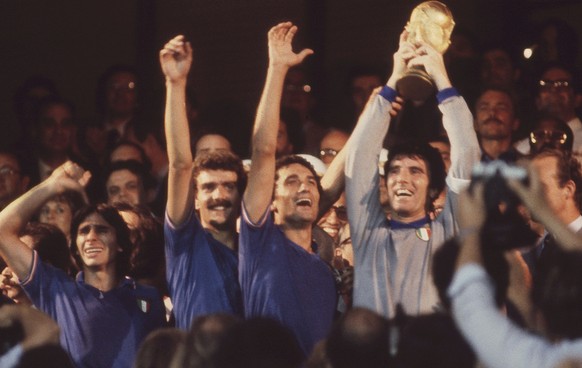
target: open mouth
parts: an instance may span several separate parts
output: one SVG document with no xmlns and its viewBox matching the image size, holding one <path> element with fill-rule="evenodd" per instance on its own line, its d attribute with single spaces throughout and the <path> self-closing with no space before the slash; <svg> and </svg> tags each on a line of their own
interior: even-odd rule
<svg viewBox="0 0 582 368">
<path fill-rule="evenodd" d="M 97 247 L 89 247 L 84 250 L 84 253 L 87 255 L 92 255 L 100 253 L 103 251 L 103 248 Z"/>
<path fill-rule="evenodd" d="M 399 197 L 410 197 L 412 196 L 412 192 L 406 189 L 400 189 L 396 190 L 396 196 Z"/>
<path fill-rule="evenodd" d="M 213 210 L 224 210 L 228 207 L 222 206 L 214 206 L 209 209 Z"/>
<path fill-rule="evenodd" d="M 311 199 L 306 198 L 303 198 L 299 199 L 294 203 L 298 206 L 305 206 L 310 207 L 312 206 L 312 202 Z"/>
</svg>

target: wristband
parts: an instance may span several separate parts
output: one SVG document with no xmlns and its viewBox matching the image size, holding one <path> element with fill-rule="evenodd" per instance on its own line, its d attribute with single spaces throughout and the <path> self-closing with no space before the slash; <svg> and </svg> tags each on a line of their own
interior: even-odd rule
<svg viewBox="0 0 582 368">
<path fill-rule="evenodd" d="M 395 102 L 397 94 L 397 93 L 394 89 L 390 87 L 385 85 L 381 90 L 379 94 L 385 99 L 392 103 L 393 102 Z"/>
<path fill-rule="evenodd" d="M 438 92 L 436 96 L 439 104 L 443 103 L 445 100 L 451 97 L 460 96 L 460 95 L 457 89 L 453 87 L 449 87 L 442 90 Z"/>
</svg>

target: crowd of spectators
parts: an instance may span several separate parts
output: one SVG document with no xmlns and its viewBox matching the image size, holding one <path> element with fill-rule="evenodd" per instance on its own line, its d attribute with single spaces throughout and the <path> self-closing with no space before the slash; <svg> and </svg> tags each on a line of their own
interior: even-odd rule
<svg viewBox="0 0 582 368">
<path fill-rule="evenodd" d="M 582 367 L 582 142 L 582 94 L 576 61 L 561 42 L 576 42 L 560 21 L 544 24 L 557 36 L 541 44 L 534 70 L 522 70 L 513 50 L 499 44 L 480 49 L 461 33 L 454 34 L 451 50 L 443 56 L 427 43 L 410 43 L 406 28 L 401 34 L 389 76 L 371 67 L 353 67 L 348 85 L 352 98 L 350 132 L 337 127 L 324 128 L 318 116 L 303 61 L 318 50 L 294 50 L 293 41 L 298 26 L 284 21 L 268 31 L 268 67 L 246 157 L 234 153 L 237 124 L 202 124 L 187 83 L 196 52 L 181 34 L 166 42 L 158 55 L 167 90 L 163 127 L 144 129 L 139 122 L 135 68 L 123 64 L 110 67 L 99 81 L 97 108 L 99 118 L 89 124 L 78 124 L 74 107 L 45 76 L 27 79 L 15 94 L 15 106 L 21 133 L 14 146 L 0 148 L 0 291 L 0 367 L 479 367 Z M 398 92 L 397 83 L 412 66 L 424 68 L 436 91 L 427 101 L 404 101 Z M 476 68 L 458 68 L 469 58 Z M 468 52 L 459 52 L 463 41 L 469 43 Z"/>
</svg>

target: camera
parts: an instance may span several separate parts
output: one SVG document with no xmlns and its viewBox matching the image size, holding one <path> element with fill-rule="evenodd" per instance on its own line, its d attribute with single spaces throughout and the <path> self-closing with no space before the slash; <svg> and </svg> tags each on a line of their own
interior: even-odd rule
<svg viewBox="0 0 582 368">
<path fill-rule="evenodd" d="M 525 184 L 529 183 L 527 171 L 525 168 L 519 166 L 507 164 L 506 162 L 500 160 L 496 160 L 489 163 L 480 163 L 474 167 L 472 173 L 471 188 L 476 182 L 485 182 L 485 202 L 488 207 L 496 207 L 502 203 L 509 205 L 519 204 L 519 198 L 511 191 L 507 185 L 507 180 L 518 180 Z"/>
<path fill-rule="evenodd" d="M 480 163 L 473 168 L 470 189 L 471 191 L 475 184 L 480 182 L 484 183 L 484 197 L 487 215 L 482 235 L 482 242 L 484 247 L 495 248 L 504 250 L 524 247 L 533 244 L 537 238 L 537 234 L 531 230 L 523 217 L 519 212 L 518 208 L 521 202 L 517 196 L 507 185 L 507 180 L 518 180 L 527 186 L 529 182 L 527 170 L 522 167 L 508 164 L 503 161 L 498 160 L 488 163 Z"/>
</svg>

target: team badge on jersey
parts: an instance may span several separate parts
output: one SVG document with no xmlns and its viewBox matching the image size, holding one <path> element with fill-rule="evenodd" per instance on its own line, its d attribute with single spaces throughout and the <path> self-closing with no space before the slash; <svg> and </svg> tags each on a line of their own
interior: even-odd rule
<svg viewBox="0 0 582 368">
<path fill-rule="evenodd" d="M 150 305 L 149 301 L 141 299 L 137 299 L 137 304 L 139 309 L 144 313 L 149 313 L 150 309 Z"/>
<path fill-rule="evenodd" d="M 427 242 L 430 240 L 431 234 L 431 230 L 429 226 L 425 226 L 427 227 L 424 227 L 416 229 L 416 236 L 420 239 Z"/>
</svg>

